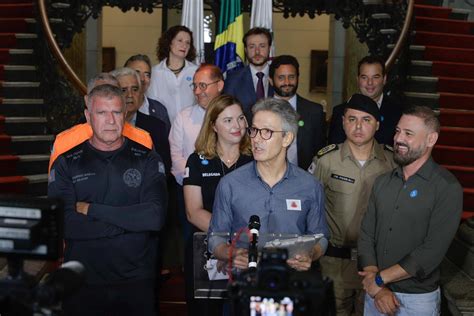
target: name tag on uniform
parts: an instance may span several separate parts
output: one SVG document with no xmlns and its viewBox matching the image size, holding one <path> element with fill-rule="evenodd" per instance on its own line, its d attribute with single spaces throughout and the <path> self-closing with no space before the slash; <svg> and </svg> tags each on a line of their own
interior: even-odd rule
<svg viewBox="0 0 474 316">
<path fill-rule="evenodd" d="M 286 199 L 287 209 L 287 210 L 296 211 L 301 211 L 301 200 L 293 199 Z"/>
<path fill-rule="evenodd" d="M 353 183 L 355 183 L 355 179 L 350 178 L 342 175 L 335 174 L 331 174 L 331 178 L 332 178 L 346 182 Z"/>
</svg>

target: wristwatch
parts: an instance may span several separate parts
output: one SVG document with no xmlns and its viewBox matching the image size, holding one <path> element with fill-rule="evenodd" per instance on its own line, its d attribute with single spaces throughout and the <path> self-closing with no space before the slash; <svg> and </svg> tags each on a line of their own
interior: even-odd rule
<svg viewBox="0 0 474 316">
<path fill-rule="evenodd" d="M 375 276 L 375 282 L 377 286 L 382 287 L 385 285 L 384 281 L 379 272 L 377 272 Z"/>
</svg>

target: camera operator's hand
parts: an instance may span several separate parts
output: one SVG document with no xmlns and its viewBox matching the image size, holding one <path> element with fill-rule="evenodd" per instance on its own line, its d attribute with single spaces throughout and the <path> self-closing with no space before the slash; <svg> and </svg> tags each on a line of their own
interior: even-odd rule
<svg viewBox="0 0 474 316">
<path fill-rule="evenodd" d="M 235 248 L 233 252 L 233 266 L 239 269 L 248 269 L 248 251 L 247 249 L 239 248 Z"/>
<path fill-rule="evenodd" d="M 312 262 L 312 260 L 310 256 L 306 255 L 294 255 L 296 256 L 287 260 L 287 264 L 292 268 L 298 271 L 306 271 L 310 269 Z"/>
</svg>

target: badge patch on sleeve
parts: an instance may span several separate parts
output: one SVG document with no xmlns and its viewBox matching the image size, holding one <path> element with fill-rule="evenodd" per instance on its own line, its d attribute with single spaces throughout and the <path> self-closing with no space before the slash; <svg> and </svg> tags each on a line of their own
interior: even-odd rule
<svg viewBox="0 0 474 316">
<path fill-rule="evenodd" d="M 301 200 L 297 199 L 286 199 L 287 209 L 288 210 L 297 211 L 301 211 Z"/>
<path fill-rule="evenodd" d="M 343 181 L 351 183 L 355 183 L 355 179 L 340 175 L 336 174 L 331 174 L 331 178 L 332 178 Z"/>
<path fill-rule="evenodd" d="M 184 171 L 183 178 L 188 178 L 189 176 L 189 167 L 186 167 Z"/>
</svg>

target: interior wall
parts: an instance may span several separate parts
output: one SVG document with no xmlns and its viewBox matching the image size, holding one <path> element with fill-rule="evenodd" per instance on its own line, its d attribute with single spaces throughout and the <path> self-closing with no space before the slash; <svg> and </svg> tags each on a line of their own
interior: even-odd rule
<svg viewBox="0 0 474 316">
<path fill-rule="evenodd" d="M 125 13 L 118 8 L 104 7 L 102 17 L 102 28 L 103 32 L 102 37 L 103 47 L 115 47 L 116 53 L 116 67 L 122 66 L 127 59 L 132 55 L 140 53 L 145 54 L 149 56 L 153 64 L 157 63 L 156 53 L 155 50 L 158 39 L 161 34 L 161 26 L 162 16 L 161 9 L 155 9 L 152 14 L 141 12 L 129 11 Z"/>
</svg>

